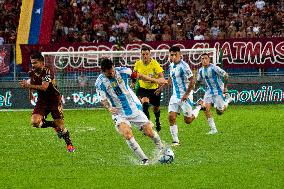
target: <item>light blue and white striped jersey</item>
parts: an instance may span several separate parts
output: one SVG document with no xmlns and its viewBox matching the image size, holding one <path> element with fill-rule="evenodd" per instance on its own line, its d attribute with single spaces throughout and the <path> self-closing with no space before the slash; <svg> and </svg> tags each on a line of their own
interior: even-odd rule
<svg viewBox="0 0 284 189">
<path fill-rule="evenodd" d="M 206 92 L 212 95 L 221 95 L 223 94 L 224 84 L 222 80 L 222 77 L 224 77 L 226 73 L 224 70 L 217 66 L 212 64 L 210 64 L 207 68 L 203 67 L 200 68 L 198 72 L 197 79 L 197 81 L 205 80 L 206 86 Z"/>
<path fill-rule="evenodd" d="M 125 116 L 129 116 L 134 115 L 137 111 L 142 109 L 142 107 L 141 103 L 138 98 L 132 90 L 129 85 L 129 78 L 132 73 L 131 69 L 124 67 L 116 67 L 115 70 L 115 78 L 110 78 L 112 79 L 107 78 L 104 74 L 100 74 L 97 79 L 95 84 L 97 93 L 99 96 L 101 101 L 102 100 L 108 100 L 112 107 L 113 107 L 117 108 L 119 116 L 120 115 Z"/>
<path fill-rule="evenodd" d="M 173 91 L 172 97 L 173 96 L 175 96 L 177 99 L 181 99 L 183 95 L 184 95 L 189 85 L 189 78 L 194 76 L 188 64 L 182 60 L 179 60 L 181 61 L 177 64 L 173 63 L 170 64 L 170 76 L 172 81 Z"/>
</svg>

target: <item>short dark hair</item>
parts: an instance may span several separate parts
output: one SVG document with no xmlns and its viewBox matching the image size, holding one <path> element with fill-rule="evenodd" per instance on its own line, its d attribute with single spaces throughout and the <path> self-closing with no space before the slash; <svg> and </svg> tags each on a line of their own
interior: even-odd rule
<svg viewBox="0 0 284 189">
<path fill-rule="evenodd" d="M 30 56 L 30 59 L 36 59 L 40 61 L 44 61 L 44 57 L 42 56 L 41 52 L 37 51 L 33 51 Z"/>
<path fill-rule="evenodd" d="M 144 51 L 150 51 L 151 49 L 147 46 L 142 46 L 141 51 L 141 52 Z"/>
<path fill-rule="evenodd" d="M 113 61 L 107 58 L 102 58 L 100 61 L 100 66 L 102 71 L 105 72 L 107 70 L 111 69 L 114 65 L 114 63 L 112 62 Z"/>
<path fill-rule="evenodd" d="M 180 48 L 177 46 L 172 46 L 169 50 L 169 52 L 180 52 Z"/>
<path fill-rule="evenodd" d="M 201 56 L 204 56 L 205 55 L 209 57 L 209 54 L 207 53 L 202 53 Z"/>
</svg>

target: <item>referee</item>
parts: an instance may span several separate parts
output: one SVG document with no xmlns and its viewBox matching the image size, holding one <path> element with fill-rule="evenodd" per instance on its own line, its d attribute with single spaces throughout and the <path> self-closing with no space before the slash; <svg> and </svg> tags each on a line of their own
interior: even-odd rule
<svg viewBox="0 0 284 189">
<path fill-rule="evenodd" d="M 143 111 L 148 118 L 149 119 L 150 119 L 149 108 L 150 103 L 153 107 L 153 111 L 155 116 L 156 129 L 158 132 L 161 130 L 160 115 L 160 102 L 161 96 L 159 86 L 157 83 L 149 82 L 150 81 L 139 80 L 139 87 L 137 91 L 137 95 L 141 101 L 141 102 L 143 106 Z M 141 74 L 154 78 L 163 78 L 164 76 L 163 72 L 164 70 L 156 60 L 152 58 L 150 52 L 150 48 L 144 45 L 141 49 L 141 59 L 136 61 L 135 63 L 134 70 L 135 71 Z"/>
</svg>

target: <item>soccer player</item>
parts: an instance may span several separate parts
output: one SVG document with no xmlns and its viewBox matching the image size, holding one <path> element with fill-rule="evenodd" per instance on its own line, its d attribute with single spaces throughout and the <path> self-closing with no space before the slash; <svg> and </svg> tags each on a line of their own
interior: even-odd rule
<svg viewBox="0 0 284 189">
<path fill-rule="evenodd" d="M 206 85 L 206 91 L 204 97 L 205 114 L 209 124 L 211 130 L 207 133 L 210 134 L 215 134 L 218 132 L 211 112 L 211 104 L 214 104 L 216 107 L 216 111 L 218 115 L 224 114 L 223 113 L 228 106 L 228 105 L 231 101 L 232 100 L 228 94 L 226 98 L 224 96 L 227 92 L 228 75 L 224 70 L 217 66 L 210 63 L 210 59 L 208 54 L 206 53 L 205 53 L 201 55 L 201 60 L 202 66 L 199 70 L 198 72 L 196 84 L 196 88 L 198 88 L 202 80 L 204 80 Z M 222 79 L 223 77 L 224 81 L 223 83 Z"/>
<path fill-rule="evenodd" d="M 32 65 L 32 69 L 29 73 L 30 80 L 24 80 L 20 81 L 20 86 L 29 89 L 30 100 L 32 97 L 32 91 L 37 91 L 38 95 L 38 99 L 32 114 L 31 121 L 33 127 L 39 128 L 43 128 L 52 127 L 56 131 L 59 138 L 63 138 L 67 146 L 67 150 L 70 152 L 74 152 L 75 149 L 71 141 L 69 131 L 64 126 L 64 120 L 62 104 L 61 99 L 61 95 L 56 86 L 55 81 L 54 75 L 48 67 L 44 65 L 44 58 L 40 52 L 33 52 L 31 56 L 30 55 L 30 60 Z M 54 121 L 46 121 L 45 119 L 50 112 Z"/>
<path fill-rule="evenodd" d="M 198 104 L 194 110 L 193 109 L 192 94 L 192 90 L 194 86 L 193 74 L 189 66 L 186 62 L 182 60 L 180 48 L 176 46 L 174 46 L 169 49 L 170 55 L 170 59 L 171 63 L 169 68 L 170 70 L 170 77 L 167 82 L 172 85 L 173 93 L 170 99 L 168 108 L 169 116 L 168 115 L 170 126 L 170 132 L 172 136 L 173 140 L 172 146 L 176 146 L 180 145 L 178 134 L 178 127 L 176 121 L 177 115 L 182 109 L 184 116 L 184 122 L 189 125 L 198 115 L 201 108 Z"/>
<path fill-rule="evenodd" d="M 149 81 L 160 83 L 164 83 L 168 82 L 164 79 L 157 79 L 142 75 L 136 72 L 132 73 L 131 69 L 124 67 L 114 67 L 114 63 L 109 59 L 101 59 L 101 69 L 102 73 L 98 77 L 95 84 L 97 93 L 100 96 L 102 105 L 112 114 L 112 118 L 115 123 L 116 130 L 124 137 L 126 141 L 129 146 L 133 151 L 141 160 L 141 165 L 147 165 L 149 162 L 148 158 L 134 138 L 131 128 L 131 124 L 134 124 L 139 130 L 144 132 L 145 135 L 152 139 L 152 140 L 160 151 L 163 149 L 163 145 L 159 136 L 156 131 L 152 130 L 152 125 L 151 123 L 141 109 L 142 107 L 141 103 L 138 98 L 132 90 L 129 85 L 129 78 L 137 78 L 151 80 Z"/>
<path fill-rule="evenodd" d="M 150 119 L 149 108 L 149 104 L 153 105 L 153 110 L 155 117 L 156 129 L 158 132 L 161 130 L 160 115 L 160 108 L 161 92 L 159 89 L 159 84 L 148 81 L 142 80 L 141 79 L 137 82 L 139 82 L 139 87 L 137 91 L 137 95 L 141 101 L 143 107 L 143 111 L 148 118 L 149 119 Z M 162 67 L 160 65 L 155 59 L 151 58 L 150 49 L 150 48 L 145 46 L 141 48 L 141 59 L 135 62 L 134 71 L 153 78 L 164 78 L 163 71 L 164 71 Z"/>
</svg>

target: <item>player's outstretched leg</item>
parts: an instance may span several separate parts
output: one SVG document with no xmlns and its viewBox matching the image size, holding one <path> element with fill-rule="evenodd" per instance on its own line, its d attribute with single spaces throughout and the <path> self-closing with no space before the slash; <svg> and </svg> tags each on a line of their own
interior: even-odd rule
<svg viewBox="0 0 284 189">
<path fill-rule="evenodd" d="M 217 133 L 218 133 L 215 123 L 213 117 L 209 117 L 211 118 L 208 118 L 208 123 L 211 130 L 206 134 L 208 134 L 213 135 Z"/>
<path fill-rule="evenodd" d="M 52 127 L 56 133 L 59 139 L 60 139 L 64 136 L 61 135 L 63 134 L 60 128 L 61 127 L 57 127 L 54 121 L 46 121 L 44 118 L 42 121 L 43 123 L 41 127 L 41 128 L 45 128 Z"/>
<path fill-rule="evenodd" d="M 54 121 L 56 126 L 55 131 L 56 131 L 59 138 L 63 138 L 65 142 L 67 147 L 67 151 L 70 152 L 74 152 L 75 150 L 75 149 L 72 143 L 72 140 L 71 140 L 69 131 L 64 127 L 64 123 L 63 119 L 57 119 L 55 120 Z"/>
<path fill-rule="evenodd" d="M 148 159 L 149 159 L 145 154 L 140 146 L 135 139 L 133 135 L 130 139 L 126 139 L 126 141 L 129 147 L 141 160 L 141 165 L 146 165 L 150 162 L 149 161 Z"/>
<path fill-rule="evenodd" d="M 68 153 L 69 152 L 74 152 L 75 150 L 75 149 L 70 138 L 70 136 L 69 132 L 65 127 L 66 131 L 65 133 L 63 130 L 62 135 L 62 137 L 64 140 L 67 146 Z"/>
<path fill-rule="evenodd" d="M 178 127 L 176 123 L 176 112 L 169 112 L 169 118 L 170 128 L 170 132 L 172 136 L 173 142 L 172 141 L 172 146 L 179 146 L 180 144 L 178 136 Z"/>
<path fill-rule="evenodd" d="M 120 123 L 118 127 L 117 127 L 120 134 L 125 138 L 126 142 L 131 150 L 133 151 L 135 155 L 136 155 L 140 158 L 141 162 L 141 165 L 145 165 L 149 164 L 149 162 L 148 158 L 145 154 L 140 146 L 135 139 L 131 130 L 130 126 L 127 124 L 123 122 L 121 123 Z"/>
<path fill-rule="evenodd" d="M 178 129 L 177 125 L 174 125 L 170 126 L 170 132 L 172 136 L 173 140 L 172 142 L 172 146 L 179 146 L 180 144 L 178 136 Z"/>
<path fill-rule="evenodd" d="M 206 108 L 205 113 L 210 129 L 210 130 L 207 134 L 213 135 L 217 133 L 218 132 L 211 112 L 211 103 L 206 103 L 205 106 Z"/>
<path fill-rule="evenodd" d="M 146 123 L 143 127 L 143 131 L 146 136 L 150 137 L 158 149 L 159 150 L 163 150 L 163 145 L 161 140 L 160 137 L 157 132 L 153 130 L 153 123 L 151 122 Z"/>
</svg>

